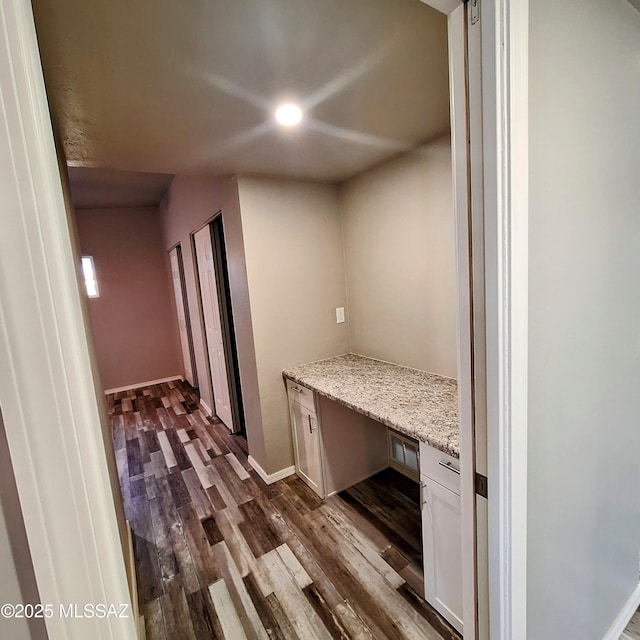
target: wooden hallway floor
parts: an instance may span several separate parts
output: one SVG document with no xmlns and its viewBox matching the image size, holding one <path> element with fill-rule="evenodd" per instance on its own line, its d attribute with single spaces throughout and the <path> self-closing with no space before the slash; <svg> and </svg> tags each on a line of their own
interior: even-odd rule
<svg viewBox="0 0 640 640">
<path fill-rule="evenodd" d="M 147 640 L 262 639 L 424 639 L 457 638 L 455 632 L 422 600 L 421 539 L 417 486 L 390 469 L 323 502 L 295 476 L 267 486 L 248 463 L 245 439 L 231 435 L 216 418 L 208 418 L 200 409 L 197 397 L 187 383 L 171 382 L 107 396 L 125 513 L 133 529 L 140 611 Z"/>
</svg>

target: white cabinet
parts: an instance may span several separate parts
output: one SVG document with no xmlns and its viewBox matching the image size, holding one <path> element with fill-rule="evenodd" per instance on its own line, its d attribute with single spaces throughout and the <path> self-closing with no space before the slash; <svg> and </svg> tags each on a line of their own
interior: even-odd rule
<svg viewBox="0 0 640 640">
<path fill-rule="evenodd" d="M 463 629 L 462 616 L 462 561 L 461 502 L 459 484 L 459 464 L 458 460 L 421 442 L 420 448 L 423 545 L 425 589 L 425 599 L 456 629 L 461 633 Z"/>
<path fill-rule="evenodd" d="M 318 418 L 315 407 L 315 401 L 313 392 L 303 386 L 288 380 L 287 386 L 291 424 L 292 428 L 296 473 L 309 487 L 321 497 L 325 498 L 324 491 L 321 443 Z"/>
<path fill-rule="evenodd" d="M 327 498 L 375 474 L 388 466 L 387 429 L 384 425 L 329 399 L 287 378 L 286 383 L 290 412 L 296 473 L 310 488 L 322 498 Z"/>
</svg>

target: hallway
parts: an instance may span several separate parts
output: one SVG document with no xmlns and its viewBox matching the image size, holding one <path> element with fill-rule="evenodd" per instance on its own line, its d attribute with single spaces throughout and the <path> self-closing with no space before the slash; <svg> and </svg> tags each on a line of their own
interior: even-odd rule
<svg viewBox="0 0 640 640">
<path fill-rule="evenodd" d="M 246 440 L 232 435 L 215 419 L 208 419 L 199 408 L 198 399 L 186 382 L 171 382 L 107 396 L 125 513 L 133 528 L 140 608 L 147 639 L 330 638 L 401 638 L 449 639 L 458 637 L 418 595 L 422 590 L 421 539 L 417 486 L 390 469 L 323 502 L 294 476 L 267 487 L 247 462 Z"/>
</svg>

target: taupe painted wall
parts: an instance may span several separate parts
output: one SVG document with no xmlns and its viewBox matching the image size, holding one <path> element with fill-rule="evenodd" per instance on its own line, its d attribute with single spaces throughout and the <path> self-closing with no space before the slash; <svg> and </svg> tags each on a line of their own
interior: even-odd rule
<svg viewBox="0 0 640 640">
<path fill-rule="evenodd" d="M 640 392 L 640 346 L 638 324 L 640 313 L 640 208 L 640 126 L 640 14 L 625 0 L 538 0 L 530 3 L 529 165 L 530 169 L 529 273 L 528 580 L 527 610 L 528 640 L 601 640 L 638 583 L 638 555 L 640 551 Z"/>
<path fill-rule="evenodd" d="M 157 208 L 77 210 L 76 217 L 81 252 L 94 257 L 100 297 L 88 300 L 92 329 L 100 375 L 104 389 L 116 388 L 182 374 L 182 367 L 172 294 L 166 273 L 166 256 L 163 245 L 159 213 Z"/>
<path fill-rule="evenodd" d="M 340 203 L 342 213 L 347 280 L 349 328 L 352 352 L 457 378 L 455 238 L 450 140 L 447 134 L 420 149 L 353 178 L 342 185 Z"/>
<path fill-rule="evenodd" d="M 204 336 L 201 323 L 191 235 L 221 211 L 222 213 L 237 347 L 248 443 L 251 454 L 263 468 L 266 464 L 265 443 L 266 436 L 263 432 L 254 347 L 252 322 L 245 263 L 245 252 L 239 206 L 237 181 L 233 179 L 176 176 L 160 206 L 164 239 L 164 247 L 167 252 L 179 242 L 182 248 L 188 302 L 193 338 L 197 373 L 201 396 L 210 408 L 214 406 L 206 357 Z"/>
<path fill-rule="evenodd" d="M 291 181 L 241 177 L 239 181 L 239 191 L 258 376 L 266 452 L 265 472 L 273 473 L 293 464 L 293 459 L 286 393 L 281 373 L 283 368 L 348 352 L 350 347 L 347 324 L 336 324 L 335 308 L 346 305 L 342 235 L 337 187 Z"/>
</svg>

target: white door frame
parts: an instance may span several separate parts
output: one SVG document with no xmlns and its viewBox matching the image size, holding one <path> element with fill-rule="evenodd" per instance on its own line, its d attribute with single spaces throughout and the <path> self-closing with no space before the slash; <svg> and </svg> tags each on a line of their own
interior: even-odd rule
<svg viewBox="0 0 640 640">
<path fill-rule="evenodd" d="M 197 373 L 194 358 L 192 334 L 188 305 L 187 294 L 184 278 L 184 269 L 181 245 L 178 243 L 169 250 L 170 267 L 175 300 L 183 363 L 184 375 L 185 380 L 195 388 L 197 388 Z M 173 268 L 174 255 L 178 275 L 177 279 L 178 281 L 177 286 Z M 184 336 L 180 326 L 181 322 L 184 324 Z"/>
<path fill-rule="evenodd" d="M 487 446 L 488 485 L 489 621 L 492 640 L 508 640 L 526 637 L 527 376 L 527 329 L 528 131 L 528 0 L 468 0 L 467 9 L 478 12 L 479 21 L 474 28 L 468 19 L 469 33 L 480 26 L 480 52 L 470 37 L 469 56 L 480 55 L 480 64 L 469 64 L 471 90 L 480 83 L 482 120 L 480 126 L 482 165 L 479 173 L 471 161 L 471 184 L 467 184 L 467 139 L 466 112 L 467 90 L 463 83 L 467 34 L 461 26 L 460 15 L 463 10 L 461 0 L 421 0 L 448 16 L 452 138 L 457 247 L 469 246 L 469 197 L 471 201 L 471 216 L 480 216 L 484 234 L 484 299 L 473 301 L 485 311 Z M 458 250 L 458 357 L 461 433 L 461 477 L 463 544 L 463 583 L 465 639 L 479 637 L 475 608 L 477 584 L 469 569 L 475 566 L 475 448 L 472 428 L 473 406 L 471 372 L 470 285 L 463 275 L 469 273 L 469 256 Z M 478 207 L 474 182 L 481 185 L 481 203 Z M 474 113 L 469 116 L 473 146 Z"/>
<path fill-rule="evenodd" d="M 220 419 L 229 431 L 233 433 L 235 429 L 231 396 L 232 390 L 227 359 L 231 355 L 226 353 L 223 332 L 223 318 L 218 290 L 221 285 L 222 274 L 217 272 L 215 259 L 213 253 L 212 220 L 192 234 L 193 254 L 195 259 L 202 324 L 206 348 L 206 359 L 208 363 L 213 400 L 213 407 L 215 415 Z M 205 308 L 205 299 L 204 293 L 206 285 L 203 281 L 201 273 L 202 264 L 202 257 L 198 251 L 198 235 L 204 233 L 209 242 L 209 248 L 211 252 L 211 265 L 214 282 L 211 294 L 213 303 L 211 311 L 220 328 L 221 352 L 222 364 L 218 360 L 211 351 L 217 348 L 213 344 L 207 328 L 207 314 Z M 216 369 L 218 376 L 222 378 L 216 386 Z M 224 402 L 228 397 L 228 408 L 224 406 Z M 220 408 L 224 408 L 224 415 Z"/>
<path fill-rule="evenodd" d="M 460 429 L 461 513 L 463 620 L 465 638 L 488 640 L 480 637 L 478 621 L 479 599 L 488 597 L 487 593 L 482 594 L 477 575 L 481 569 L 476 540 L 480 537 L 477 523 L 475 478 L 476 466 L 474 420 L 475 422 L 473 367 L 474 360 L 472 294 L 470 290 L 470 276 L 472 269 L 472 256 L 470 250 L 472 216 L 482 216 L 481 206 L 477 211 L 473 209 L 474 199 L 470 188 L 469 105 L 466 54 L 468 48 L 465 5 L 455 1 L 455 6 L 448 14 L 448 37 L 449 55 L 451 138 L 454 208 L 456 235 L 456 251 L 458 296 L 457 309 L 459 420 Z"/>
<path fill-rule="evenodd" d="M 485 304 L 486 308 L 488 457 L 489 477 L 489 575 L 491 637 L 502 640 L 527 637 L 527 459 L 528 280 L 528 0 L 483 0 L 481 5 L 484 198 L 485 222 Z"/>
<path fill-rule="evenodd" d="M 131 605 L 120 538 L 101 427 L 100 391 L 95 384 L 79 290 L 79 259 L 73 245 L 58 164 L 30 2 L 26 0 L 4 0 L 0 5 L 0 148 L 0 396 L 2 412 L 39 593 L 43 603 L 52 604 L 54 615 L 45 621 L 50 640 L 93 639 L 134 640 L 137 624 L 129 607 L 129 618 L 79 619 L 60 617 L 59 605 L 94 603 Z"/>
<path fill-rule="evenodd" d="M 462 581 L 464 638 L 476 640 L 489 640 L 481 636 L 477 610 L 483 608 L 486 618 L 486 581 L 479 582 L 478 574 L 484 575 L 487 557 L 478 557 L 478 540 L 486 538 L 486 532 L 480 531 L 477 523 L 475 478 L 476 462 L 474 393 L 473 368 L 474 359 L 472 293 L 470 289 L 470 275 L 472 270 L 471 239 L 472 218 L 483 217 L 482 204 L 473 193 L 470 171 L 470 155 L 469 134 L 472 123 L 469 112 L 470 95 L 467 79 L 474 66 L 467 71 L 467 15 L 464 4 L 459 0 L 421 0 L 448 15 L 451 139 L 454 209 L 456 236 L 457 305 L 458 377 L 460 441 L 462 556 Z M 479 85 L 478 78 L 469 78 L 470 84 L 473 80 Z M 477 246 L 477 238 L 472 242 Z M 480 602 L 484 598 L 484 608 Z"/>
</svg>

